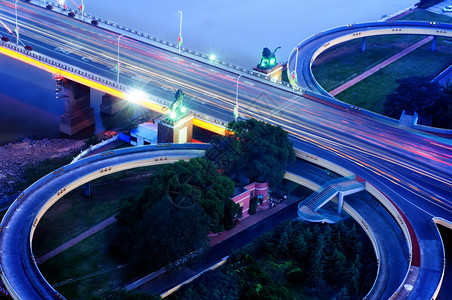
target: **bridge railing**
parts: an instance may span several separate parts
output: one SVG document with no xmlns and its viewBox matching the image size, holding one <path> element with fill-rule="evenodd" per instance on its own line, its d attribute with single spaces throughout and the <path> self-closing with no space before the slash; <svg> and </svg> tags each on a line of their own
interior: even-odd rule
<svg viewBox="0 0 452 300">
<path fill-rule="evenodd" d="M 35 0 L 21 0 L 23 1 L 44 7 L 47 5 L 51 5 L 56 8 L 55 12 L 65 15 L 65 12 L 74 14 L 74 18 L 90 23 L 93 20 L 98 22 L 103 27 L 107 27 L 127 33 L 127 36 L 149 43 L 150 42 L 155 46 L 174 52 L 175 54 L 179 54 L 179 45 L 153 36 L 149 34 L 111 21 L 88 14 L 81 15 L 80 11 L 69 8 L 64 11 L 60 4 L 51 1 Z M 210 55 L 185 47 L 181 47 L 180 49 L 184 54 L 208 64 L 225 69 L 229 71 L 237 72 L 237 71 L 245 73 L 259 79 L 263 80 L 267 83 L 272 83 L 278 86 L 292 91 L 292 85 L 284 81 L 276 80 L 272 79 L 271 77 L 232 63 L 217 59 L 211 59 Z M 300 91 L 302 90 L 295 86 L 293 90 Z"/>
<path fill-rule="evenodd" d="M 81 69 L 45 55 L 32 51 L 27 51 L 24 47 L 8 42 L 0 41 L 0 47 L 8 48 L 16 52 L 34 59 L 49 66 L 57 68 L 75 75 L 87 78 L 92 81 L 112 88 L 127 94 L 131 91 L 127 86 L 119 83 L 115 80 L 111 80 L 102 76 L 97 75 L 91 72 Z M 206 122 L 225 127 L 227 125 L 227 121 L 212 117 L 202 112 L 194 110 L 190 110 L 193 116 Z M 151 102 L 166 107 L 170 105 L 171 101 L 170 101 L 153 95 L 146 98 Z"/>
</svg>

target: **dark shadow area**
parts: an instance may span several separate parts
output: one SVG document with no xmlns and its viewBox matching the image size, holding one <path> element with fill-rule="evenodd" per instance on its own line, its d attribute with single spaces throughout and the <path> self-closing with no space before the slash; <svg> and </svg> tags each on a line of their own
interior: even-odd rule
<svg viewBox="0 0 452 300">
<path fill-rule="evenodd" d="M 437 298 L 439 300 L 448 300 L 452 299 L 452 265 L 449 263 L 449 266 L 447 263 L 452 261 L 452 230 L 443 226 L 438 225 L 439 230 L 442 238 L 445 249 L 446 265 L 445 272 L 442 284 L 442 286 Z"/>
</svg>

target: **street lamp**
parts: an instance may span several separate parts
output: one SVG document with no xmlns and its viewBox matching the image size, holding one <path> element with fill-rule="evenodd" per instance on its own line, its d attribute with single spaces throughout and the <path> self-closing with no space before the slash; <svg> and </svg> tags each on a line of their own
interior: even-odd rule
<svg viewBox="0 0 452 300">
<path fill-rule="evenodd" d="M 84 9 L 85 11 L 84 1 L 82 0 L 81 3 L 80 7 L 79 7 L 80 9 L 82 21 L 84 20 Z"/>
<path fill-rule="evenodd" d="M 119 56 L 120 38 L 124 35 L 122 34 L 118 36 L 117 41 L 117 82 L 119 83 L 120 64 Z"/>
<path fill-rule="evenodd" d="M 237 79 L 236 86 L 236 103 L 234 109 L 234 117 L 236 122 L 237 122 L 238 114 L 239 114 L 238 111 L 238 92 L 239 84 L 239 80 L 242 75 L 240 74 Z"/>
<path fill-rule="evenodd" d="M 18 26 L 17 11 L 17 4 L 18 0 L 16 0 L 15 3 L 15 23 L 16 39 L 16 44 L 19 44 L 19 30 Z"/>
<path fill-rule="evenodd" d="M 178 11 L 179 14 L 180 12 L 180 31 L 178 39 L 179 50 L 179 54 L 181 53 L 182 39 L 182 32 L 181 34 L 182 30 L 182 11 Z"/>
<path fill-rule="evenodd" d="M 295 92 L 294 88 L 296 83 L 297 75 L 297 68 L 298 62 L 297 64 L 298 58 L 298 51 L 299 51 L 298 47 L 295 47 L 294 50 L 296 49 L 296 60 L 294 69 L 293 74 L 290 74 L 294 77 L 291 79 L 295 82 L 292 83 L 293 91 L 294 92 Z"/>
</svg>

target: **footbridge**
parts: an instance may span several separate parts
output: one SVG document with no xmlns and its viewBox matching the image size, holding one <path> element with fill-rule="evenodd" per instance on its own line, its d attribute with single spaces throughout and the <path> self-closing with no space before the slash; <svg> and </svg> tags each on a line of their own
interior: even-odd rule
<svg viewBox="0 0 452 300">
<path fill-rule="evenodd" d="M 298 214 L 301 219 L 312 222 L 316 222 L 337 223 L 341 218 L 341 213 L 344 201 L 344 196 L 351 195 L 361 191 L 365 190 L 365 183 L 356 181 L 354 175 L 351 176 L 339 178 L 328 182 L 304 200 L 298 204 Z M 318 212 L 322 207 L 335 197 L 338 197 L 337 215 L 327 214 L 323 214 Z"/>
</svg>

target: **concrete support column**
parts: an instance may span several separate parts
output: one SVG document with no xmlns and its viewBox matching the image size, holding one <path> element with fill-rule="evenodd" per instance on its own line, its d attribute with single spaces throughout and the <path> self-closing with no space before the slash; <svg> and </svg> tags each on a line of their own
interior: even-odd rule
<svg viewBox="0 0 452 300">
<path fill-rule="evenodd" d="M 122 99 L 111 95 L 109 94 L 104 94 L 102 97 L 102 102 L 100 106 L 100 111 L 105 114 L 109 115 L 113 115 L 115 114 L 124 108 L 126 104 L 125 100 Z"/>
<path fill-rule="evenodd" d="M 95 124 L 94 111 L 92 107 L 90 107 L 90 87 L 78 83 L 67 79 L 62 79 L 62 98 L 64 102 L 64 113 L 62 116 L 59 128 L 61 132 L 71 136 Z"/>
<path fill-rule="evenodd" d="M 437 36 L 433 36 L 431 51 L 436 51 Z"/>
<path fill-rule="evenodd" d="M 344 197 L 342 192 L 339 192 L 338 197 L 338 203 L 337 214 L 340 215 L 341 215 L 341 212 L 343 204 L 343 199 Z"/>
<path fill-rule="evenodd" d="M 86 197 L 90 197 L 91 196 L 90 189 L 90 182 L 88 182 L 84 184 L 84 194 Z"/>
<path fill-rule="evenodd" d="M 364 37 L 362 38 L 361 51 L 364 52 L 365 52 L 366 46 L 366 37 Z"/>
</svg>

